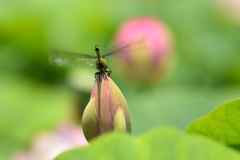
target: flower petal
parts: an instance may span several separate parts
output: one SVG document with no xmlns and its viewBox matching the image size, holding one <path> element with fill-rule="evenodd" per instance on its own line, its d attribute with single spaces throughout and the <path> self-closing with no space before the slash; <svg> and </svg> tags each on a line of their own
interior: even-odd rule
<svg viewBox="0 0 240 160">
<path fill-rule="evenodd" d="M 124 113 L 121 107 L 119 107 L 114 118 L 112 129 L 114 131 L 126 131 L 126 123 Z"/>
<path fill-rule="evenodd" d="M 84 111 L 83 117 L 82 120 L 82 126 L 84 134 L 84 135 L 87 140 L 88 141 L 97 136 L 100 135 L 99 122 L 98 124 L 97 116 L 95 108 L 95 99 L 96 98 L 92 97 L 89 102 Z"/>
</svg>

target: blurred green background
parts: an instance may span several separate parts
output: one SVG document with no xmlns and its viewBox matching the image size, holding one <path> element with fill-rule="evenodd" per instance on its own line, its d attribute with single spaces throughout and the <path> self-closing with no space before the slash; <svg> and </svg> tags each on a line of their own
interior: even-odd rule
<svg viewBox="0 0 240 160">
<path fill-rule="evenodd" d="M 39 131 L 52 129 L 63 119 L 73 119 L 80 123 L 79 119 L 73 113 L 77 106 L 85 106 L 89 99 L 94 80 L 95 67 L 80 69 L 77 74 L 70 70 L 52 67 L 48 65 L 48 52 L 49 48 L 85 53 L 94 55 L 94 45 L 99 45 L 103 51 L 111 47 L 115 32 L 119 26 L 124 20 L 136 16 L 151 15 L 162 19 L 170 28 L 174 36 L 176 59 L 175 67 L 170 75 L 161 82 L 147 89 L 128 81 L 120 76 L 108 58 L 108 68 L 112 70 L 112 78 L 123 93 L 128 103 L 131 117 L 133 135 L 137 135 L 157 126 L 171 125 L 184 130 L 190 122 L 205 115 L 219 105 L 229 100 L 239 97 L 240 85 L 240 23 L 226 18 L 221 11 L 217 1 L 197 0 L 198 1 L 186 0 L 179 1 L 175 0 L 148 0 L 130 1 L 126 0 L 116 1 L 79 1 L 75 0 L 65 1 L 51 0 L 53 1 L 1 0 L 0 5 L 0 159 L 7 159 L 11 153 L 19 149 L 28 149 L 32 137 Z"/>
</svg>

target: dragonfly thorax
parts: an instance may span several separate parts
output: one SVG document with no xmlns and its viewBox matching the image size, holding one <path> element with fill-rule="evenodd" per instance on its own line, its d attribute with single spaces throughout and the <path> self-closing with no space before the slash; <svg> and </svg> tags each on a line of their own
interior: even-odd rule
<svg viewBox="0 0 240 160">
<path fill-rule="evenodd" d="M 102 70 L 104 71 L 107 67 L 107 64 L 105 59 L 103 58 L 98 59 L 98 57 L 95 61 L 96 67 L 99 71 L 103 71 Z"/>
</svg>

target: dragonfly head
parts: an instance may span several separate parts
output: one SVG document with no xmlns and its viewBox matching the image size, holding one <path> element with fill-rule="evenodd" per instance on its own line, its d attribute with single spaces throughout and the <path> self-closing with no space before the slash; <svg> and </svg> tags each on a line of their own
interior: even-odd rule
<svg viewBox="0 0 240 160">
<path fill-rule="evenodd" d="M 100 49 L 98 45 L 95 46 L 95 51 L 99 51 Z"/>
</svg>

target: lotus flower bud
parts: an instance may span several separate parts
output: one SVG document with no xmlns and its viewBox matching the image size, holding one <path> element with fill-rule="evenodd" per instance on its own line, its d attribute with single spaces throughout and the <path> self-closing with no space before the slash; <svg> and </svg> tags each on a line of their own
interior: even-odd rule
<svg viewBox="0 0 240 160">
<path fill-rule="evenodd" d="M 130 49 L 124 51 L 124 55 L 131 55 L 123 58 L 119 58 L 115 59 L 115 63 L 119 65 L 116 66 L 122 66 L 117 68 L 124 76 L 136 82 L 150 83 L 158 81 L 169 69 L 172 65 L 173 59 L 173 48 L 172 37 L 170 32 L 167 26 L 161 21 L 155 18 L 149 17 L 141 17 L 128 20 L 121 25 L 117 32 L 115 39 L 116 44 L 128 43 L 130 48 Z M 131 49 L 131 45 L 140 39 L 143 39 L 144 36 L 144 43 L 140 43 L 137 48 L 135 43 Z"/>
<path fill-rule="evenodd" d="M 218 5 L 219 10 L 223 15 L 225 17 L 235 22 L 240 23 L 240 1 L 238 0 L 218 0 L 220 1 L 216 1 Z"/>
<path fill-rule="evenodd" d="M 122 131 L 131 133 L 131 128 L 130 117 L 128 108 L 127 103 L 122 93 L 115 83 L 113 82 L 111 78 L 107 76 L 104 72 L 100 72 L 100 74 L 96 80 L 91 94 L 90 100 L 84 111 L 82 121 L 82 126 L 85 137 L 88 141 L 102 134 L 107 132 L 118 131 Z"/>
</svg>

